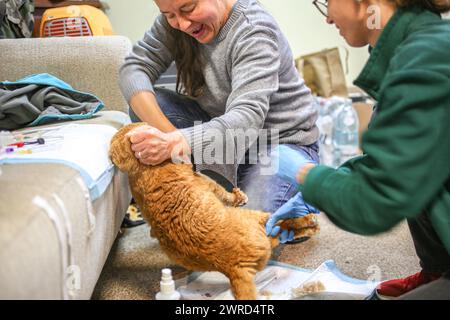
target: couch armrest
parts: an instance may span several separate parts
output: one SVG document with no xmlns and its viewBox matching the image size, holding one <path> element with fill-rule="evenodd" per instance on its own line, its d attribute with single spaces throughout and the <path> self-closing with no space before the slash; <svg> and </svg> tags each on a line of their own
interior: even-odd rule
<svg viewBox="0 0 450 320">
<path fill-rule="evenodd" d="M 93 37 L 72 37 L 17 39 L 7 39 L 0 41 L 0 81 L 14 81 L 31 74 L 42 73 L 49 73 L 70 84 L 74 89 L 94 94 L 105 103 L 105 110 L 114 110 L 127 112 L 127 104 L 122 95 L 118 85 L 119 69 L 123 62 L 125 57 L 131 50 L 132 45 L 128 38 L 121 36 L 95 36 Z"/>
</svg>

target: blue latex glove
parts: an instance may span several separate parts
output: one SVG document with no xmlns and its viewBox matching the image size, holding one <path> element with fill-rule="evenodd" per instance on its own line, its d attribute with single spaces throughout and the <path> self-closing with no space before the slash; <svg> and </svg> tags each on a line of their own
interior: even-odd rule
<svg viewBox="0 0 450 320">
<path fill-rule="evenodd" d="M 289 182 L 294 185 L 298 188 L 299 184 L 296 178 L 298 172 L 305 164 L 310 163 L 315 163 L 310 159 L 306 158 L 302 153 L 291 148 L 285 145 L 279 145 L 271 151 L 271 157 L 272 161 L 275 161 L 275 166 L 278 160 L 278 166 L 276 169 L 276 175 L 284 180 Z"/>
<path fill-rule="evenodd" d="M 299 192 L 282 206 L 274 213 L 271 215 L 266 224 L 266 232 L 267 236 L 275 237 L 280 231 L 280 226 L 276 226 L 276 223 L 280 220 L 284 220 L 292 218 L 296 218 L 304 216 L 310 213 L 319 213 L 320 211 L 314 207 L 304 202 L 301 192 Z M 288 241 L 292 241 L 294 238 L 294 230 L 282 230 L 280 237 L 280 242 L 284 243 Z"/>
</svg>

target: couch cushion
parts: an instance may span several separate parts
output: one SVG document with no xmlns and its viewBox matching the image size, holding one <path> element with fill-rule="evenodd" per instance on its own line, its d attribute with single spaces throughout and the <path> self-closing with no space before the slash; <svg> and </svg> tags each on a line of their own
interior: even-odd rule
<svg viewBox="0 0 450 320">
<path fill-rule="evenodd" d="M 0 262 L 0 299 L 89 299 L 100 274 L 123 218 L 130 199 L 127 176 L 118 172 L 102 197 L 91 203 L 83 183 L 77 171 L 64 165 L 45 164 L 21 165 L 12 166 L 3 166 L 0 178 L 0 203 L 2 203 L 0 218 Z"/>
<path fill-rule="evenodd" d="M 117 233 L 131 197 L 126 176 L 116 170 L 113 179 L 102 196 L 93 202 L 90 201 L 89 193 L 78 171 L 64 164 L 17 164 L 0 166 L 0 262 L 0 298 L 7 299 L 71 299 L 89 299 L 97 281 Z M 127 116 L 119 112 L 103 112 L 93 119 L 76 122 L 108 124 L 118 128 L 129 121 Z"/>
</svg>

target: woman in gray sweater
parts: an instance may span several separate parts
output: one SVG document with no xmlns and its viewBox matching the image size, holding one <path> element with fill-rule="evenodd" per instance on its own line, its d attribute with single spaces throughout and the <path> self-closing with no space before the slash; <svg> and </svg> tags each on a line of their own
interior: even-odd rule
<svg viewBox="0 0 450 320">
<path fill-rule="evenodd" d="M 305 85 L 295 67 L 292 52 L 286 39 L 273 17 L 255 0 L 154 0 L 161 12 L 142 40 L 137 42 L 120 71 L 120 83 L 123 94 L 131 107 L 130 114 L 133 121 L 143 121 L 149 124 L 130 137 L 136 157 L 146 164 L 155 165 L 164 161 L 174 155 L 191 156 L 198 170 L 211 170 L 219 173 L 234 185 L 244 190 L 249 198 L 248 207 L 273 212 L 297 193 L 295 187 L 277 177 L 271 167 L 266 148 L 276 143 L 287 144 L 313 161 L 318 162 L 318 129 L 315 124 L 317 116 L 310 90 Z M 154 88 L 153 84 L 172 62 L 176 63 L 178 73 L 177 92 Z M 299 210 L 314 211 L 303 203 L 301 195 L 297 195 Z"/>
</svg>

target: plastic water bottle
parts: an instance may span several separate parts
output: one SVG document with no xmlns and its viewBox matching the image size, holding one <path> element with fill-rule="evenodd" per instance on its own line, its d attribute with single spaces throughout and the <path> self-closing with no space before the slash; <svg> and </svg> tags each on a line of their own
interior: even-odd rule
<svg viewBox="0 0 450 320">
<path fill-rule="evenodd" d="M 320 147 L 319 149 L 320 163 L 324 165 L 331 166 L 335 167 L 335 161 L 334 140 L 333 138 L 335 121 L 336 115 L 339 110 L 346 103 L 346 99 L 336 96 L 328 98 L 314 97 L 315 101 L 315 105 L 318 110 L 318 114 L 319 116 L 316 123 L 318 127 L 320 132 L 319 143 Z"/>
<path fill-rule="evenodd" d="M 353 107 L 351 100 L 347 100 L 342 107 L 338 109 L 334 115 L 333 136 L 334 158 L 334 166 L 336 167 L 342 164 L 348 160 L 360 154 L 359 145 L 359 122 L 357 113 Z"/>
<path fill-rule="evenodd" d="M 328 112 L 329 111 L 322 107 L 320 112 L 319 110 L 319 117 L 317 120 L 316 124 L 319 128 L 320 133 L 319 142 L 320 147 L 319 148 L 319 155 L 321 164 L 329 166 L 333 165 L 333 143 L 332 139 L 333 131 L 333 119 L 332 114 Z"/>
<path fill-rule="evenodd" d="M 179 292 L 175 290 L 175 284 L 172 278 L 172 276 L 171 269 L 167 268 L 166 268 L 162 270 L 162 277 L 160 283 L 160 290 L 161 291 L 156 294 L 156 300 L 180 300 L 181 296 Z"/>
</svg>

